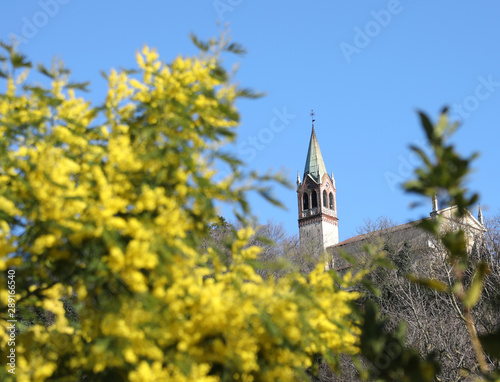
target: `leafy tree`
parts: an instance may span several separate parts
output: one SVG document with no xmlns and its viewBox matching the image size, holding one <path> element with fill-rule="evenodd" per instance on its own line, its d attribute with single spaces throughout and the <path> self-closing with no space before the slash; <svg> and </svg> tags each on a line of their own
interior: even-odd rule
<svg viewBox="0 0 500 382">
<path fill-rule="evenodd" d="M 419 226 L 432 240 L 432 250 L 414 249 L 407 245 L 397 252 L 389 253 L 396 263 L 396 271 L 386 271 L 387 278 L 378 284 L 387 292 L 379 299 L 387 315 L 394 317 L 392 322 L 404 319 L 412 329 L 407 332 L 407 342 L 416 348 L 422 356 L 437 356 L 443 372 L 435 375 L 435 379 L 445 381 L 478 380 L 499 380 L 498 363 L 500 352 L 498 329 L 498 314 L 500 307 L 498 303 L 498 274 L 491 270 L 498 270 L 498 260 L 495 256 L 495 242 L 499 240 L 491 237 L 492 233 L 487 234 L 486 240 L 476 237 L 475 246 L 471 249 L 467 239 L 471 235 L 462 227 L 451 227 L 440 214 L 430 219 L 422 220 Z M 458 154 L 449 139 L 459 125 L 448 122 L 447 109 L 444 109 L 437 122 L 433 124 L 424 113 L 419 113 L 422 124 L 432 155 L 427 155 L 420 147 L 411 147 L 422 158 L 422 166 L 415 171 L 415 179 L 405 184 L 407 191 L 429 198 L 438 194 L 448 205 L 457 206 L 455 218 L 459 220 L 465 217 L 468 210 L 478 201 L 478 195 L 469 193 L 464 183 L 470 171 L 470 164 L 478 154 L 465 158 Z M 376 376 L 382 371 L 373 362 L 369 362 L 369 371 Z M 405 368 L 408 375 L 413 378 L 412 368 Z M 390 365 L 385 370 L 393 369 Z M 361 338 L 361 349 L 364 342 Z"/>
<path fill-rule="evenodd" d="M 385 251 L 392 264 L 375 270 L 355 288 L 368 287 L 371 292 L 357 302 L 362 322 L 360 344 L 360 355 L 354 359 L 342 358 L 343 373 L 339 376 L 324 372 L 321 381 L 364 380 L 391 381 L 414 380 L 462 381 L 499 380 L 499 293 L 500 277 L 498 262 L 498 217 L 487 220 L 487 234 L 474 237 L 462 227 L 450 227 L 450 223 L 438 215 L 432 219 L 424 220 L 420 226 L 424 233 L 419 242 L 403 230 L 390 230 L 391 222 L 383 218 L 367 222 L 357 231 L 365 236 L 368 250 L 378 243 Z M 419 113 L 433 154 L 430 158 L 419 148 L 413 148 L 422 158 L 423 165 L 416 170 L 416 179 L 406 185 L 408 190 L 428 198 L 438 194 L 448 205 L 458 205 L 456 219 L 461 219 L 477 199 L 477 194 L 469 195 L 464 183 L 474 156 L 463 159 L 447 141 L 457 126 L 448 123 L 446 109 L 433 125 L 425 114 Z M 372 260 L 368 252 L 351 255 L 343 254 L 351 264 L 351 273 L 366 268 Z M 468 244 L 466 238 L 476 244 L 472 247 Z"/>
<path fill-rule="evenodd" d="M 263 248 L 267 242 L 254 237 L 254 229 L 242 225 L 227 247 L 226 259 L 207 238 L 210 232 L 226 236 L 228 226 L 217 217 L 216 201 L 239 207 L 239 217 L 250 214 L 245 193 L 254 189 L 273 202 L 267 181 L 277 177 L 243 173 L 242 162 L 223 152 L 223 145 L 234 139 L 239 116 L 234 104 L 239 98 L 256 96 L 253 92 L 236 87 L 221 63 L 223 52 L 242 53 L 242 48 L 223 37 L 206 43 L 192 38 L 202 52 L 196 57 L 178 57 L 170 63 L 161 62 L 156 51 L 147 47 L 137 54 L 138 70 L 112 70 L 107 77 L 109 88 L 105 103 L 97 108 L 76 94 L 87 85 L 69 81 L 69 70 L 58 64 L 49 69 L 39 65 L 37 70 L 48 78 L 51 86 L 35 85 L 26 80 L 32 64 L 11 46 L 2 45 L 6 54 L 0 56 L 6 91 L 0 95 L 0 318 L 0 356 L 5 360 L 14 346 L 17 366 L 0 369 L 1 379 L 25 381 L 63 380 L 272 381 L 318 379 L 325 365 L 335 371 L 343 359 L 340 354 L 356 354 L 357 375 L 364 380 L 391 381 L 434 381 L 440 368 L 431 354 L 422 355 L 405 345 L 405 325 L 388 326 L 373 303 L 356 308 L 360 293 L 353 290 L 360 284 L 370 286 L 366 276 L 388 260 L 373 245 L 367 245 L 360 272 L 347 271 L 343 277 L 333 271 L 325 272 L 323 262 L 304 275 L 287 270 L 285 274 L 260 276 L 253 266 Z M 444 249 L 451 274 L 450 283 L 415 275 L 412 281 L 457 302 L 472 345 L 478 372 L 486 380 L 500 380 L 498 369 L 490 370 L 488 360 L 499 360 L 498 328 L 493 325 L 483 333 L 473 309 L 480 309 L 488 282 L 491 266 L 498 265 L 498 246 L 493 242 L 475 263 L 470 260 L 463 231 L 445 231 L 439 217 L 421 225 Z M 473 158 L 461 158 L 446 140 L 455 127 L 448 124 L 446 111 L 434 126 L 423 113 L 420 117 L 435 157 L 429 158 L 420 148 L 414 148 L 424 163 L 407 189 L 424 196 L 440 195 L 451 205 L 457 205 L 459 218 L 478 198 L 468 193 L 463 183 Z M 222 160 L 234 170 L 229 177 L 216 182 L 216 164 Z M 15 280 L 15 298 L 9 298 L 9 289 Z M 15 330 L 15 345 L 9 345 L 12 326 Z M 270 258 L 281 256 L 269 245 Z M 398 265 L 404 271 L 410 266 L 405 260 Z M 400 254 L 408 256 L 408 247 Z"/>
<path fill-rule="evenodd" d="M 248 214 L 247 190 L 256 190 L 269 199 L 269 175 L 244 175 L 241 162 L 223 151 L 223 145 L 234 139 L 239 116 L 234 104 L 240 97 L 253 97 L 255 93 L 236 87 L 221 64 L 222 53 L 243 51 L 224 37 L 205 43 L 192 38 L 202 51 L 198 57 L 177 57 L 170 63 L 161 62 L 155 50 L 147 47 L 137 54 L 138 70 L 111 70 L 107 76 L 108 92 L 103 106 L 95 107 L 76 93 L 86 85 L 70 81 L 69 71 L 59 64 L 49 69 L 39 64 L 38 71 L 48 79 L 50 86 L 27 82 L 32 63 L 10 46 L 4 45 L 5 54 L 0 56 L 6 89 L 0 96 L 0 324 L 0 356 L 4 361 L 10 353 L 7 278 L 15 270 L 16 337 L 15 341 L 16 369 L 0 368 L 0 379 L 23 381 L 66 380 L 129 381 L 260 381 L 300 380 L 319 354 L 332 365 L 336 354 L 357 352 L 358 329 L 348 317 L 357 294 L 339 289 L 320 265 L 305 277 L 293 272 L 277 281 L 262 279 L 250 265 L 262 249 L 247 244 L 254 231 L 246 226 L 238 231 L 230 247 L 230 262 L 226 266 L 210 244 L 200 251 L 209 232 L 221 228 L 215 202 L 236 205 L 241 216 Z M 222 161 L 234 170 L 227 178 L 217 181 L 216 163 Z"/>
</svg>

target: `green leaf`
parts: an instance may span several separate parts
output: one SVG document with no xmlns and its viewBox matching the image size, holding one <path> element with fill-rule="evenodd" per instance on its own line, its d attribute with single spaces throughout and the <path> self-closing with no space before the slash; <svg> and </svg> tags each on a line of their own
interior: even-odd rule
<svg viewBox="0 0 500 382">
<path fill-rule="evenodd" d="M 14 52 L 14 48 L 13 45 L 9 44 L 4 43 L 6 42 L 0 41 L 0 47 L 1 47 L 11 54 Z"/>
<path fill-rule="evenodd" d="M 420 117 L 421 123 L 423 127 L 429 142 L 434 142 L 435 138 L 434 131 L 434 127 L 430 120 L 429 119 L 426 114 L 421 111 L 417 111 Z"/>
<path fill-rule="evenodd" d="M 490 334 L 484 335 L 479 336 L 479 339 L 482 345 L 485 352 L 492 357 L 497 358 L 495 359 L 500 360 L 500 328 L 495 332 Z"/>
<path fill-rule="evenodd" d="M 275 197 L 271 189 L 269 188 L 258 188 L 256 191 L 267 201 L 272 204 L 278 207 L 284 208 L 283 204 L 280 200 Z"/>
<path fill-rule="evenodd" d="M 215 157 L 229 164 L 234 165 L 238 165 L 238 166 L 242 164 L 241 160 L 240 160 L 235 156 L 230 153 L 225 152 L 221 152 L 219 151 L 214 154 Z"/>
<path fill-rule="evenodd" d="M 204 52 L 208 52 L 209 48 L 210 48 L 210 44 L 206 42 L 200 40 L 195 34 L 191 33 L 189 36 L 194 45 L 199 49 Z"/>
<path fill-rule="evenodd" d="M 140 73 L 140 71 L 135 69 L 128 69 L 121 67 L 119 67 L 119 71 L 124 73 L 128 75 L 134 75 Z"/>
<path fill-rule="evenodd" d="M 437 237 L 439 236 L 439 231 L 442 220 L 442 216 L 436 216 L 436 218 L 434 219 L 425 219 L 421 221 L 418 223 L 418 227 L 427 232 L 428 232 L 434 236 Z"/>
<path fill-rule="evenodd" d="M 441 281 L 436 279 L 424 278 L 417 277 L 413 275 L 407 275 L 406 277 L 412 282 L 420 285 L 425 287 L 439 292 L 447 293 L 451 292 L 449 286 Z"/>
<path fill-rule="evenodd" d="M 465 234 L 462 230 L 455 232 L 448 232 L 441 237 L 441 240 L 446 249 L 450 252 L 450 259 L 452 264 L 456 264 L 458 266 L 463 270 L 467 267 L 467 245 L 466 241 Z"/>
<path fill-rule="evenodd" d="M 62 104 L 63 100 L 58 98 L 48 98 L 47 101 L 50 106 L 55 107 L 60 106 L 58 105 Z"/>
<path fill-rule="evenodd" d="M 236 93 L 238 97 L 253 99 L 259 98 L 265 96 L 266 94 L 261 92 L 261 93 L 254 91 L 255 90 L 244 88 L 246 89 L 238 89 L 238 91 Z"/>
<path fill-rule="evenodd" d="M 416 146 L 412 145 L 410 145 L 411 150 L 418 154 L 423 161 L 428 167 L 432 167 L 432 165 L 429 159 L 423 150 Z"/>
<path fill-rule="evenodd" d="M 25 55 L 14 52 L 11 55 L 11 62 L 14 68 L 19 68 L 24 67 L 31 68 L 32 66 L 31 62 L 29 61 Z"/>
<path fill-rule="evenodd" d="M 482 288 L 483 290 L 484 280 L 486 275 L 490 273 L 488 266 L 485 262 L 480 262 L 477 266 L 472 282 L 464 297 L 463 302 L 466 307 L 471 308 L 476 305 L 481 296 Z"/>
<path fill-rule="evenodd" d="M 228 76 L 226 70 L 219 66 L 217 66 L 213 68 L 210 73 L 213 78 L 219 81 L 223 82 L 227 82 Z"/>
<path fill-rule="evenodd" d="M 379 257 L 375 257 L 373 263 L 387 269 L 391 269 L 396 270 L 397 268 L 391 260 L 384 256 L 377 256 Z"/>
<path fill-rule="evenodd" d="M 366 380 L 382 381 L 417 382 L 432 382 L 439 371 L 439 367 L 432 353 L 424 358 L 414 350 L 406 346 L 405 341 L 405 335 L 406 329 L 404 323 L 400 323 L 394 332 L 387 332 L 386 321 L 379 319 L 378 309 L 372 302 L 368 302 L 365 307 L 361 328 L 360 343 L 361 354 L 367 362 L 367 370 L 370 376 Z"/>
<path fill-rule="evenodd" d="M 50 78 L 50 79 L 54 79 L 55 78 L 54 74 L 43 65 L 39 63 L 38 65 L 37 63 L 37 68 L 40 73 Z"/>
<path fill-rule="evenodd" d="M 447 112 L 447 108 L 444 108 L 442 113 L 440 115 L 438 121 L 435 126 L 435 132 L 437 136 L 442 137 L 446 131 L 446 128 L 447 130 L 449 124 Z"/>
<path fill-rule="evenodd" d="M 379 288 L 377 288 L 373 282 L 367 279 L 363 279 L 361 282 L 362 285 L 370 292 L 375 296 L 377 297 L 381 297 L 382 294 Z"/>
<path fill-rule="evenodd" d="M 352 255 L 343 250 L 340 250 L 339 253 L 340 256 L 350 264 L 353 265 L 358 265 L 358 262 L 356 258 Z"/>
<path fill-rule="evenodd" d="M 43 98 L 49 96 L 47 90 L 37 86 L 26 86 L 26 85 L 22 88 L 26 91 L 30 91 L 35 95 L 41 98 Z"/>
<path fill-rule="evenodd" d="M 78 83 L 69 83 L 65 85 L 66 88 L 71 89 L 76 89 L 86 92 L 90 91 L 86 88 L 89 86 L 90 82 L 91 81 L 86 81 L 88 82 Z"/>
<path fill-rule="evenodd" d="M 230 43 L 225 49 L 226 51 L 234 53 L 238 55 L 244 55 L 247 53 L 246 50 L 241 44 L 237 43 Z"/>
</svg>

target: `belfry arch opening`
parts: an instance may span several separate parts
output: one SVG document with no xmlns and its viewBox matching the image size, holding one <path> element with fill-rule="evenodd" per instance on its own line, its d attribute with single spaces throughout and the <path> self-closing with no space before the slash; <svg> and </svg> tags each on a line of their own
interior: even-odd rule
<svg viewBox="0 0 500 382">
<path fill-rule="evenodd" d="M 308 210 L 309 208 L 309 198 L 307 193 L 304 193 L 303 196 L 303 210 Z"/>
</svg>

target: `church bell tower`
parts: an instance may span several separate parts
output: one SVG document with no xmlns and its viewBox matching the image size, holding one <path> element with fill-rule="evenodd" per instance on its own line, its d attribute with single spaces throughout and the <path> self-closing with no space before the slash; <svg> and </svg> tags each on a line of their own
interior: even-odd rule
<svg viewBox="0 0 500 382">
<path fill-rule="evenodd" d="M 322 156 L 314 127 L 314 112 L 311 112 L 312 120 L 312 129 L 302 182 L 298 172 L 297 177 L 298 218 L 300 241 L 301 246 L 306 245 L 310 248 L 318 251 L 323 252 L 329 247 L 339 242 L 335 181 L 332 173 L 329 177 Z"/>
</svg>

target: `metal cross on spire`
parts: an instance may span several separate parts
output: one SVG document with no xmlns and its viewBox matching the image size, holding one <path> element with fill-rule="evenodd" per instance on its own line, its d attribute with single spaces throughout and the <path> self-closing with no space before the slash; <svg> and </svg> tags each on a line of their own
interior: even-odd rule
<svg viewBox="0 0 500 382">
<path fill-rule="evenodd" d="M 312 128 L 308 151 L 306 159 L 306 163 L 304 171 L 304 180 L 309 173 L 317 183 L 321 182 L 323 174 L 326 174 L 326 170 L 319 146 L 314 127 L 314 121 L 315 123 L 314 115 L 315 115 L 312 109 L 310 115 L 312 119 Z"/>
</svg>

